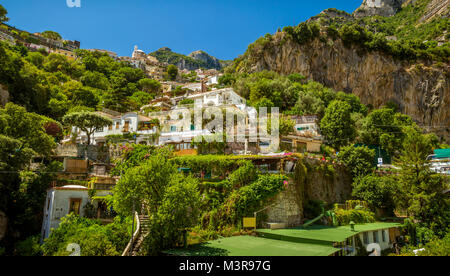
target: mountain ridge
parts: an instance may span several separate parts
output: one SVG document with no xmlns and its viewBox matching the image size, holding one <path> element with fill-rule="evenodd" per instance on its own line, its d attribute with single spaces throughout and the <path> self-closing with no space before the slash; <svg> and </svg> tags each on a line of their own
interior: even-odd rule
<svg viewBox="0 0 450 276">
<path fill-rule="evenodd" d="M 175 65 L 181 70 L 185 69 L 190 71 L 198 69 L 213 69 L 220 70 L 231 63 L 228 61 L 224 61 L 210 55 L 202 50 L 198 50 L 193 52 L 186 56 L 186 55 L 181 54 L 174 52 L 168 47 L 163 47 L 149 54 L 155 57 L 161 62 L 170 64 Z"/>
</svg>

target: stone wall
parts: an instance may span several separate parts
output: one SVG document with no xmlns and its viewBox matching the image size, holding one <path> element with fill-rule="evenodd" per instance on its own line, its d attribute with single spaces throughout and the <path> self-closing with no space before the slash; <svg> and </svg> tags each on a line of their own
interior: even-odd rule
<svg viewBox="0 0 450 276">
<path fill-rule="evenodd" d="M 285 223 L 287 227 L 293 227 L 301 225 L 303 217 L 303 207 L 301 203 L 301 196 L 299 192 L 296 187 L 295 183 L 293 179 L 291 179 L 287 189 L 276 196 L 274 205 L 271 206 L 267 211 L 267 222 Z"/>
<path fill-rule="evenodd" d="M 69 157 L 86 158 L 86 154 L 87 152 L 88 159 L 101 162 L 110 162 L 110 155 L 108 147 L 104 146 L 90 145 L 89 146 L 77 144 L 78 145 L 69 144 L 65 145 L 59 145 L 55 153 L 59 156 Z"/>
<path fill-rule="evenodd" d="M 306 159 L 307 172 L 305 190 L 305 198 L 307 199 L 320 200 L 329 203 L 343 203 L 351 197 L 352 187 L 352 176 L 343 165 L 333 164 L 320 161 L 316 159 Z"/>
<path fill-rule="evenodd" d="M 342 203 L 351 198 L 352 186 L 352 179 L 351 175 L 345 167 L 341 165 L 324 162 L 314 159 L 305 158 L 297 161 L 294 176 L 289 180 L 288 187 L 274 198 L 274 203 L 266 210 L 267 222 L 276 223 L 285 223 L 287 227 L 293 227 L 301 225 L 304 219 L 303 212 L 303 205 L 309 200 L 320 200 L 329 203 Z"/>
</svg>

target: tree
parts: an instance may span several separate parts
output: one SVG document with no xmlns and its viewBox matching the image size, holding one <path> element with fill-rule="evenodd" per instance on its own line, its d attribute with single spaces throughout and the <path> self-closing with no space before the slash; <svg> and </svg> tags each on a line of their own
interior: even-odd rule
<svg viewBox="0 0 450 276">
<path fill-rule="evenodd" d="M 0 3 L 0 22 L 4 22 L 9 21 L 9 18 L 6 16 L 8 12 L 7 11 Z"/>
<path fill-rule="evenodd" d="M 156 80 L 145 78 L 144 78 L 138 81 L 138 88 L 147 93 L 151 93 L 156 94 L 160 92 L 162 84 Z"/>
<path fill-rule="evenodd" d="M 389 177 L 380 177 L 373 175 L 369 175 L 355 179 L 353 184 L 353 188 L 352 195 L 356 198 L 367 202 L 372 209 L 381 208 L 385 209 L 387 211 L 388 215 L 392 214 L 395 208 L 395 203 L 394 196 L 398 191 L 398 187 L 397 183 L 393 178 Z"/>
<path fill-rule="evenodd" d="M 29 52 L 27 58 L 26 56 L 26 60 L 27 60 L 35 65 L 36 67 L 41 68 L 42 68 L 43 64 L 45 60 L 45 56 L 38 52 Z"/>
<path fill-rule="evenodd" d="M 106 117 L 100 115 L 94 112 L 77 112 L 68 114 L 63 117 L 63 123 L 68 126 L 73 126 L 77 127 L 81 130 L 86 133 L 87 137 L 87 145 L 90 145 L 91 141 L 91 137 L 98 129 L 103 127 L 112 125 L 113 121 Z"/>
<path fill-rule="evenodd" d="M 36 114 L 26 112 L 25 108 L 9 103 L 0 111 L 0 170 L 4 173 L 0 174 L 0 210 L 4 211 L 8 219 L 8 233 L 4 240 L 8 254 L 12 254 L 11 245 L 15 243 L 18 238 L 24 239 L 39 232 L 39 225 L 43 218 L 39 215 L 45 200 L 46 192 L 55 175 L 53 172 L 60 170 L 59 162 L 53 162 L 47 165 L 42 164 L 39 169 L 39 174 L 28 170 L 32 156 L 48 157 L 56 146 L 53 137 L 48 134 L 45 128 L 46 123 L 54 121 Z"/>
<path fill-rule="evenodd" d="M 432 153 L 432 149 L 436 146 L 437 140 L 435 136 L 430 134 L 425 135 L 413 127 L 407 127 L 405 130 L 405 137 L 402 148 L 400 157 L 394 163 L 401 168 L 398 178 L 400 189 L 395 198 L 398 206 L 406 210 L 417 220 L 427 227 L 434 231 L 437 236 L 443 237 L 447 231 L 448 226 L 450 222 L 449 201 L 442 192 L 447 188 L 445 180 L 442 176 L 431 171 L 427 157 Z"/>
<path fill-rule="evenodd" d="M 139 92 L 135 92 L 130 98 L 130 100 L 132 100 L 134 104 L 134 109 L 136 109 L 136 110 L 145 105 L 149 104 L 149 102 L 155 97 L 151 94 L 149 94 L 143 91 L 137 91 Z"/>
<path fill-rule="evenodd" d="M 186 245 L 188 232 L 189 228 L 194 227 L 197 223 L 199 219 L 201 197 L 198 188 L 198 180 L 192 177 L 185 178 L 179 174 L 179 179 L 167 188 L 164 198 L 158 211 L 152 218 L 150 222 L 149 232 L 144 241 L 142 253 L 145 255 L 158 255 L 162 250 L 174 248 L 176 246 L 182 244 Z"/>
<path fill-rule="evenodd" d="M 270 113 L 270 109 L 275 106 L 274 105 L 273 102 L 265 97 L 264 97 L 258 101 L 257 102 L 253 104 L 256 110 L 260 111 L 260 108 L 264 108 L 265 106 Z"/>
<path fill-rule="evenodd" d="M 89 86 L 95 88 L 106 90 L 109 88 L 110 84 L 108 78 L 102 73 L 94 71 L 95 72 L 87 71 L 86 71 L 81 78 L 81 83 L 82 81 L 83 85 Z"/>
<path fill-rule="evenodd" d="M 169 80 L 174 81 L 175 81 L 178 75 L 178 67 L 174 65 L 169 65 L 167 68 L 167 72 Z"/>
<path fill-rule="evenodd" d="M 176 174 L 178 173 L 176 167 L 162 154 L 157 154 L 150 157 L 140 166 L 132 167 L 125 171 L 121 178 L 118 182 L 114 189 L 114 208 L 119 214 L 128 215 L 132 212 L 134 206 L 136 210 L 143 212 L 156 213 L 163 199 L 166 188 L 170 185 Z M 144 203 L 147 209 L 148 210 L 140 210 Z"/>
<path fill-rule="evenodd" d="M 45 31 L 40 34 L 43 36 L 43 37 L 55 40 L 61 40 L 62 38 L 60 34 L 56 32 L 52 31 Z"/>
<path fill-rule="evenodd" d="M 227 86 L 231 86 L 236 82 L 236 78 L 231 74 L 224 74 L 223 76 L 219 77 L 218 82 L 220 85 Z"/>
<path fill-rule="evenodd" d="M 325 111 L 325 115 L 321 121 L 320 125 L 322 133 L 326 136 L 328 143 L 338 149 L 342 146 L 349 143 L 354 140 L 356 133 L 354 126 L 354 123 L 351 118 L 351 107 L 348 103 L 340 101 L 332 101 Z"/>
<path fill-rule="evenodd" d="M 399 152 L 401 148 L 404 137 L 403 131 L 402 130 L 404 126 L 411 126 L 415 124 L 409 116 L 400 114 L 389 108 L 383 108 L 381 109 L 373 110 L 362 122 L 360 137 L 365 144 L 372 145 L 379 145 L 392 156 L 396 156 Z"/>
<path fill-rule="evenodd" d="M 351 172 L 354 177 L 365 176 L 369 174 L 374 168 L 375 151 L 365 146 L 357 147 L 350 145 L 342 148 L 338 155 L 339 158 L 346 166 Z"/>
<path fill-rule="evenodd" d="M 282 135 L 288 135 L 294 132 L 295 121 L 287 117 L 283 116 L 282 116 L 279 121 L 279 134 Z M 270 126 L 269 127 L 270 129 Z"/>
<path fill-rule="evenodd" d="M 342 92 L 338 92 L 336 95 L 336 100 L 338 100 L 346 102 L 351 106 L 351 113 L 360 113 L 364 115 L 368 114 L 367 113 L 367 107 L 363 104 L 361 103 L 359 97 L 353 94 L 349 94 Z"/>
<path fill-rule="evenodd" d="M 11 103 L 7 103 L 4 109 L 0 109 L 0 133 L 11 138 L 16 139 L 20 142 L 20 148 L 30 148 L 38 155 L 45 156 L 49 156 L 56 147 L 56 144 L 52 136 L 48 135 L 44 127 L 45 122 L 49 122 L 49 119 L 34 113 L 28 113 L 25 108 Z"/>
</svg>

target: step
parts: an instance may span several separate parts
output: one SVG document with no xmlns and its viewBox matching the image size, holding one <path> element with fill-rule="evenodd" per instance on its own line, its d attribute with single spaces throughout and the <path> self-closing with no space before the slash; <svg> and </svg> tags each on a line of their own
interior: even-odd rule
<svg viewBox="0 0 450 276">
<path fill-rule="evenodd" d="M 286 228 L 286 223 L 269 222 L 267 223 L 265 224 L 267 224 L 269 229 L 274 230 L 278 229 L 282 229 Z"/>
</svg>

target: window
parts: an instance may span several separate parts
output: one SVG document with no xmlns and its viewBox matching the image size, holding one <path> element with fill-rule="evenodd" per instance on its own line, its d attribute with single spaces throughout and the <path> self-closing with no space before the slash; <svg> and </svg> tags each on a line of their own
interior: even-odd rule
<svg viewBox="0 0 450 276">
<path fill-rule="evenodd" d="M 259 144 L 259 146 L 263 147 L 267 147 L 270 146 L 270 142 L 266 141 L 260 141 Z"/>
<path fill-rule="evenodd" d="M 195 130 L 195 125 L 191 124 L 190 128 L 192 132 L 193 131 Z"/>
<path fill-rule="evenodd" d="M 103 127 L 99 127 L 101 128 L 98 128 L 97 127 L 96 132 L 101 133 L 99 132 L 103 132 Z"/>
<path fill-rule="evenodd" d="M 379 243 L 378 231 L 374 231 L 373 234 L 373 242 L 375 243 Z"/>
<path fill-rule="evenodd" d="M 384 230 L 381 231 L 382 235 L 382 242 L 386 242 L 386 231 Z"/>
<path fill-rule="evenodd" d="M 365 244 L 369 244 L 369 239 L 368 234 L 369 233 L 365 232 L 363 234 L 363 243 Z"/>
<path fill-rule="evenodd" d="M 116 129 L 119 129 L 120 125 L 120 122 L 116 122 Z"/>
<path fill-rule="evenodd" d="M 171 132 L 176 132 L 177 131 L 177 127 L 175 126 L 171 126 L 170 129 Z"/>
<path fill-rule="evenodd" d="M 82 199 L 77 198 L 73 198 L 69 200 L 71 201 L 70 202 L 69 213 L 73 213 L 77 215 L 80 215 L 80 211 L 81 203 Z"/>
</svg>

